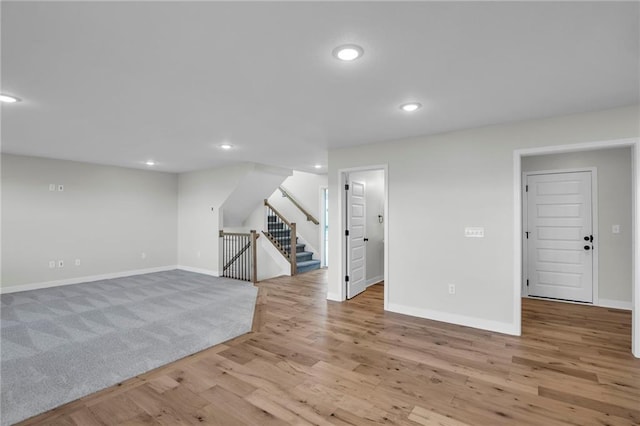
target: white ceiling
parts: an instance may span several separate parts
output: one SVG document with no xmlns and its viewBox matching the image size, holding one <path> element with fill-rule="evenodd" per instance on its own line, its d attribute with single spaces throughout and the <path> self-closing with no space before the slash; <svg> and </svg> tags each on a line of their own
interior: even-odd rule
<svg viewBox="0 0 640 426">
<path fill-rule="evenodd" d="M 251 161 L 309 171 L 315 163 L 325 164 L 329 149 L 506 122 L 622 106 L 639 102 L 639 3 L 587 2 L 464 2 L 314 2 L 295 3 L 141 2 L 1 2 L 2 91 L 23 98 L 22 103 L 2 106 L 2 152 L 14 153 L 143 168 L 147 158 L 158 161 L 157 170 L 177 172 L 214 167 L 238 161 Z M 330 52 L 341 43 L 355 43 L 364 47 L 365 55 L 353 63 L 341 63 Z M 426 106 L 413 114 L 402 113 L 397 106 L 414 99 Z M 227 141 L 237 148 L 224 153 L 215 146 Z"/>
</svg>

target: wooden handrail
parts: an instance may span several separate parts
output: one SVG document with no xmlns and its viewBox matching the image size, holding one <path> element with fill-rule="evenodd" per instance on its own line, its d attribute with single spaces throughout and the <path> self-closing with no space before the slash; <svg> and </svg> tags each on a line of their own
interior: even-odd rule
<svg viewBox="0 0 640 426">
<path fill-rule="evenodd" d="M 226 232 L 222 230 L 219 230 L 219 237 L 228 236 L 251 236 L 251 232 L 245 233 L 240 233 Z"/>
<path fill-rule="evenodd" d="M 290 246 L 290 270 L 291 276 L 297 275 L 297 238 L 296 223 L 291 223 Z"/>
<path fill-rule="evenodd" d="M 274 246 L 285 258 L 290 263 L 291 269 L 291 275 L 295 275 L 297 272 L 297 239 L 296 222 L 290 222 L 276 209 L 265 198 L 264 204 L 267 209 L 267 215 L 275 214 L 276 218 L 288 228 L 289 236 L 289 252 L 287 252 L 283 245 L 270 232 L 262 231 L 267 238 Z M 269 217 L 267 216 L 267 225 L 269 222 Z"/>
<path fill-rule="evenodd" d="M 308 222 L 309 221 L 310 221 L 317 225 L 319 224 L 319 221 L 298 202 L 284 187 L 280 186 L 279 185 L 279 189 L 284 197 L 288 198 L 306 217 Z"/>
<path fill-rule="evenodd" d="M 284 222 L 287 226 L 291 227 L 291 223 L 276 209 L 269 203 L 267 199 L 264 199 L 264 205 L 269 207 L 279 218 L 282 222 Z"/>
</svg>

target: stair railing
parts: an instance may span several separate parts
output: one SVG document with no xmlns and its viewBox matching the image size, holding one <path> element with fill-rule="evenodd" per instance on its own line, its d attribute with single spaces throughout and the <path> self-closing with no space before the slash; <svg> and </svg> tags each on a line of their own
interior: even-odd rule
<svg viewBox="0 0 640 426">
<path fill-rule="evenodd" d="M 219 237 L 223 238 L 222 245 L 223 272 L 221 276 L 256 283 L 257 281 L 257 250 L 256 241 L 259 236 L 255 230 L 252 230 L 248 233 L 231 233 L 220 230 Z"/>
<path fill-rule="evenodd" d="M 280 186 L 278 188 L 281 192 L 283 197 L 287 198 L 306 216 L 307 220 L 312 222 L 317 225 L 319 224 L 319 221 L 294 198 L 284 187 Z"/>
<path fill-rule="evenodd" d="M 296 223 L 290 222 L 265 199 L 264 202 L 266 214 L 267 230 L 262 232 L 266 237 L 287 260 L 291 266 L 291 275 L 297 274 L 296 248 L 297 242 Z"/>
</svg>

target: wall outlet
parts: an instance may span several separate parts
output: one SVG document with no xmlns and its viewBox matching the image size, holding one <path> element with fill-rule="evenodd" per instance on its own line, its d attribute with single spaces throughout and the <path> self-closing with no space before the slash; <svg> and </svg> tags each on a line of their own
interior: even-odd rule
<svg viewBox="0 0 640 426">
<path fill-rule="evenodd" d="M 80 259 L 75 259 L 75 266 L 80 266 L 81 262 Z"/>
<path fill-rule="evenodd" d="M 55 260 L 51 260 L 50 262 L 49 260 L 49 268 L 53 268 L 52 269 L 56 267 L 56 263 Z"/>
<path fill-rule="evenodd" d="M 49 184 L 49 191 L 53 191 L 52 192 L 56 191 L 56 184 Z"/>
<path fill-rule="evenodd" d="M 620 234 L 620 225 L 612 225 L 612 233 L 615 234 Z"/>
<path fill-rule="evenodd" d="M 147 256 L 145 252 L 142 252 L 141 254 L 141 258 L 144 259 L 146 259 Z"/>
<path fill-rule="evenodd" d="M 64 266 L 64 260 L 58 260 L 58 268 L 63 268 Z"/>
<path fill-rule="evenodd" d="M 58 191 L 60 192 L 64 191 L 64 185 L 60 184 L 58 186 Z"/>
<path fill-rule="evenodd" d="M 455 284 L 449 284 L 448 286 L 448 290 L 449 294 L 455 294 L 456 292 Z"/>
<path fill-rule="evenodd" d="M 199 250 L 197 253 L 197 258 L 201 258 L 201 253 Z"/>
</svg>

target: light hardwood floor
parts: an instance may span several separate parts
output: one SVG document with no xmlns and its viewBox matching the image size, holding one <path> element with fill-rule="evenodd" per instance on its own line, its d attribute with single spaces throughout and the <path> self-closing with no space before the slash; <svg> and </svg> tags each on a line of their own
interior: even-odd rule
<svg viewBox="0 0 640 426">
<path fill-rule="evenodd" d="M 534 300 L 523 300 L 523 337 L 514 337 L 385 312 L 382 308 L 382 285 L 376 285 L 348 303 L 326 302 L 326 270 L 261 282 L 253 332 L 168 365 L 24 422 L 25 425 L 192 425 L 196 424 L 243 425 L 368 425 L 379 424 L 426 425 L 640 425 L 640 361 L 630 355 L 630 312 Z"/>
</svg>

